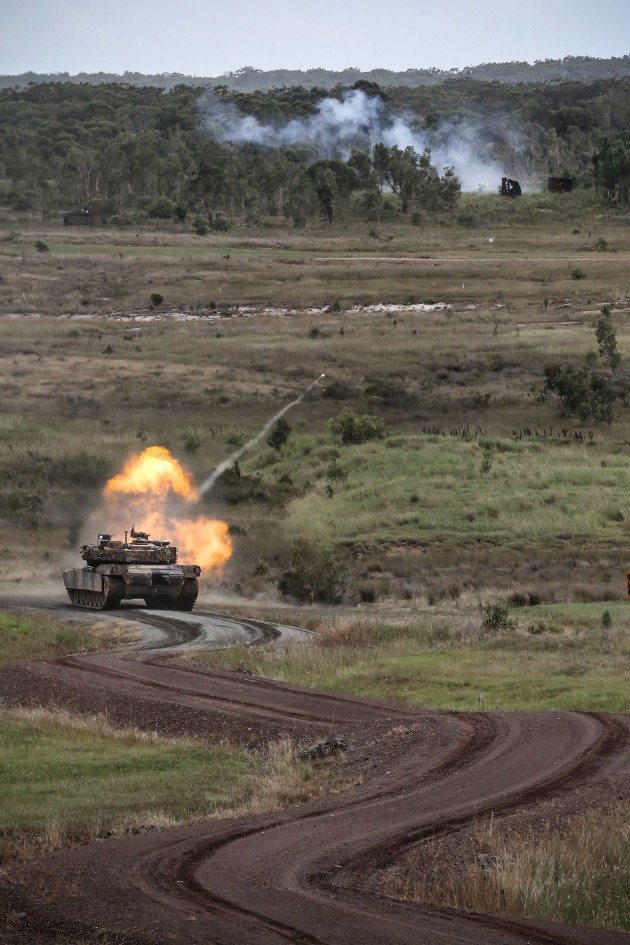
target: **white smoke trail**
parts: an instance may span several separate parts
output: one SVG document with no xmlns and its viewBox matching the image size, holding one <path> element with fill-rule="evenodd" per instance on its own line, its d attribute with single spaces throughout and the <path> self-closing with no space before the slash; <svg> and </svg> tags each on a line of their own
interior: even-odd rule
<svg viewBox="0 0 630 945">
<path fill-rule="evenodd" d="M 325 375 L 323 373 L 305 389 L 299 397 L 285 406 L 272 417 L 254 437 L 220 463 L 211 474 L 201 485 L 198 490 L 200 496 L 207 494 L 213 487 L 219 477 L 236 462 L 240 459 L 245 452 L 257 445 L 260 441 L 271 429 L 274 424 L 289 410 L 299 404 L 310 390 L 314 388 Z"/>
<path fill-rule="evenodd" d="M 314 114 L 304 118 L 294 119 L 283 124 L 263 123 L 254 116 L 242 114 L 236 107 L 208 97 L 201 106 L 204 122 L 209 133 L 218 140 L 239 144 L 254 144 L 271 148 L 279 148 L 290 145 L 308 145 L 321 157 L 348 160 L 353 149 L 371 151 L 377 142 L 403 149 L 410 146 L 419 154 L 430 148 L 432 162 L 441 174 L 443 168 L 452 167 L 466 192 L 484 189 L 496 190 L 505 170 L 486 154 L 487 144 L 480 129 L 469 123 L 457 126 L 451 123 L 443 123 L 433 130 L 419 130 L 413 126 L 418 120 L 410 113 L 394 113 L 383 100 L 355 89 L 345 93 L 342 99 L 326 98 L 320 101 Z"/>
</svg>

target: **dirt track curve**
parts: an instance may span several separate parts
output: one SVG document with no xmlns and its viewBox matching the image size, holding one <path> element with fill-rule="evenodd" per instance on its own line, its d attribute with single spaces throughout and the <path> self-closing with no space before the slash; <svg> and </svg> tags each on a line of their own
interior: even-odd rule
<svg viewBox="0 0 630 945">
<path fill-rule="evenodd" d="M 630 722 L 627 716 L 577 713 L 438 713 L 398 704 L 314 692 L 237 673 L 206 671 L 146 650 L 131 660 L 112 654 L 71 657 L 51 663 L 32 663 L 0 673 L 0 687 L 9 703 L 71 704 L 78 710 L 106 709 L 110 717 L 126 720 L 152 719 L 156 727 L 230 734 L 237 739 L 254 741 L 286 731 L 302 740 L 333 733 L 347 739 L 376 760 L 362 783 L 327 798 L 285 811 L 109 839 L 39 857 L 28 864 L 28 883 L 7 877 L 0 901 L 17 919 L 18 932 L 52 941 L 58 933 L 84 935 L 100 930 L 126 945 L 181 943 L 216 945 L 419 945 L 570 945 L 629 945 L 630 937 L 623 933 L 457 912 L 392 901 L 381 894 L 373 876 L 411 847 L 430 837 L 455 833 L 476 819 L 527 809 L 551 797 L 561 800 L 630 772 Z M 181 626 L 174 622 L 173 639 L 181 640 Z"/>
</svg>

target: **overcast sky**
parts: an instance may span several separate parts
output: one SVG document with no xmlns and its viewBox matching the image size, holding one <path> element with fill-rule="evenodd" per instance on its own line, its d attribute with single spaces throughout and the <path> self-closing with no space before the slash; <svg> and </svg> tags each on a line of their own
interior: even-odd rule
<svg viewBox="0 0 630 945">
<path fill-rule="evenodd" d="M 182 0 L 0 0 L 0 73 L 45 72 L 175 72 L 199 76 L 218 76 L 241 67 L 303 69 L 321 67 L 337 71 L 354 65 L 364 70 L 381 67 L 398 71 L 413 68 L 460 68 L 485 62 L 523 61 L 578 55 L 606 58 L 630 53 L 630 0 L 528 0 L 520 3 L 495 0 L 452 0 L 430 3 L 419 0 Z"/>
</svg>

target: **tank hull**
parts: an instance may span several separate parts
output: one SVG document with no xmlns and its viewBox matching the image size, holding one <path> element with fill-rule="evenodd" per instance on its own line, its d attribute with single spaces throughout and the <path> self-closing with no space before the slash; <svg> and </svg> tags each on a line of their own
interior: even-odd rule
<svg viewBox="0 0 630 945">
<path fill-rule="evenodd" d="M 142 599 L 149 607 L 191 610 L 195 603 L 198 594 L 197 567 L 190 565 L 153 565 L 104 563 L 86 567 L 65 570 L 63 575 L 65 588 L 72 603 L 104 610 L 119 606 L 122 600 Z"/>
</svg>

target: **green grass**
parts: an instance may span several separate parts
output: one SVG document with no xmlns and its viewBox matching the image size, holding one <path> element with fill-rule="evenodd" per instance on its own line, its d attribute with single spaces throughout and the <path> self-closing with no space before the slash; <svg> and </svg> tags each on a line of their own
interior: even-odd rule
<svg viewBox="0 0 630 945">
<path fill-rule="evenodd" d="M 169 447 L 200 480 L 322 373 L 347 389 L 341 401 L 315 390 L 287 415 L 294 433 L 278 456 L 262 443 L 240 463 L 245 476 L 262 477 L 264 489 L 234 498 L 218 485 L 206 508 L 230 523 L 237 551 L 224 574 L 227 589 L 238 585 L 249 598 L 272 593 L 290 559 L 292 541 L 301 534 L 333 547 L 349 573 L 347 602 L 357 602 L 360 582 L 374 581 L 370 567 L 382 567 L 376 597 L 431 601 L 451 585 L 453 597 L 467 589 L 508 594 L 521 583 L 544 601 L 621 596 L 629 523 L 625 505 L 629 482 L 630 410 L 619 405 L 614 425 L 594 428 L 592 444 L 586 426 L 560 417 L 554 403 L 540 404 L 531 394 L 542 382 L 543 366 L 556 358 L 578 364 L 596 345 L 592 324 L 604 301 L 611 302 L 624 375 L 630 343 L 627 218 L 596 217 L 590 199 L 551 201 L 541 196 L 519 203 L 466 197 L 476 226 L 385 227 L 380 240 L 344 225 L 297 230 L 258 228 L 200 239 L 181 230 L 27 229 L 5 245 L 25 258 L 19 268 L 0 258 L 0 309 L 43 313 L 43 317 L 9 319 L 0 346 L 5 373 L 0 388 L 0 586 L 60 580 L 61 570 L 76 562 L 77 542 L 90 539 L 88 521 L 105 482 L 132 451 L 157 442 Z M 202 319 L 194 322 L 125 322 L 107 316 L 147 307 L 154 290 L 164 295 L 163 309 L 179 306 L 206 315 L 234 304 L 295 303 L 295 314 Z M 388 437 L 382 442 L 344 449 L 329 436 L 326 423 L 345 407 L 383 417 Z M 391 313 L 343 310 L 358 302 L 438 302 L 449 303 L 449 311 Z M 409 394 L 402 403 L 389 404 L 365 392 L 367 375 L 395 378 Z M 333 450 L 347 479 L 327 483 Z M 553 433 L 514 442 L 511 431 L 525 428 Z M 601 235 L 616 252 L 595 253 L 587 247 Z M 308 314 L 306 307 L 340 301 L 340 310 Z M 270 563 L 265 581 L 251 572 L 261 555 Z M 580 262 L 590 278 L 575 283 L 568 274 Z M 496 234 L 495 250 L 489 251 L 483 216 Z M 587 436 L 581 443 L 560 436 L 564 427 Z M 589 582 L 568 560 L 589 562 Z M 449 432 L 466 427 L 477 433 L 470 442 Z M 60 252 L 36 253 L 38 237 Z M 582 233 L 574 233 L 573 213 L 581 214 Z M 54 317 L 62 313 L 91 315 L 87 320 Z M 447 435 L 422 435 L 434 425 Z M 191 429 L 198 447 L 189 451 Z"/>
<path fill-rule="evenodd" d="M 487 449 L 482 442 L 429 436 L 400 436 L 391 444 L 386 440 L 357 447 L 340 448 L 339 464 L 348 475 L 344 482 L 335 484 L 331 498 L 325 496 L 325 480 L 291 505 L 286 527 L 293 535 L 306 534 L 332 542 L 416 540 L 456 545 L 465 542 L 493 542 L 505 545 L 542 545 L 561 536 L 577 541 L 605 542 L 625 539 L 625 498 L 630 488 L 630 461 L 623 459 L 611 470 L 596 444 L 564 443 L 551 437 L 548 442 L 526 442 L 497 438 L 490 440 Z M 296 449 L 268 472 L 284 471 L 298 479 L 315 475 L 310 457 L 300 456 Z M 490 470 L 484 472 L 484 458 L 490 457 Z"/>
<path fill-rule="evenodd" d="M 232 667 L 244 667 L 266 676 L 329 691 L 384 698 L 396 698 L 433 708 L 448 710 L 571 710 L 628 711 L 630 707 L 630 635 L 627 615 L 622 629 L 602 630 L 601 620 L 575 628 L 567 619 L 566 628 L 550 622 L 541 633 L 538 607 L 516 612 L 519 629 L 488 639 L 480 632 L 479 619 L 455 614 L 401 627 L 367 623 L 360 632 L 370 645 L 326 645 L 326 630 L 321 646 L 294 645 L 285 649 L 237 650 L 194 656 L 199 659 Z M 608 605 L 599 605 L 601 614 Z M 527 629 L 536 626 L 535 634 Z"/>
<path fill-rule="evenodd" d="M 19 713 L 4 713 L 0 718 L 0 752 L 4 761 L 0 771 L 0 791 L 3 801 L 1 833 L 5 836 L 36 833 L 54 824 L 61 835 L 83 837 L 101 834 L 119 821 L 139 816 L 183 819 L 234 807 L 247 797 L 256 768 L 252 758 L 239 751 L 174 743 L 132 732 L 116 734 L 106 726 L 86 725 L 41 714 L 33 719 L 19 717 Z"/>
<path fill-rule="evenodd" d="M 50 659 L 74 652 L 99 649 L 110 647 L 117 642 L 122 642 L 114 627 L 108 629 L 101 635 L 95 635 L 94 630 L 87 628 L 79 622 L 64 622 L 42 613 L 32 617 L 0 613 L 0 666 L 24 660 Z"/>
</svg>

